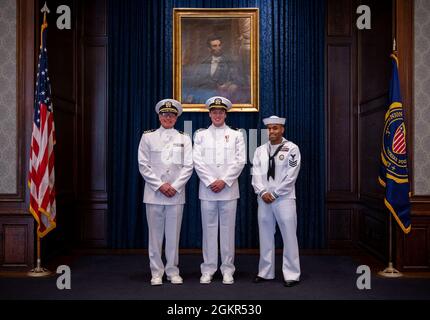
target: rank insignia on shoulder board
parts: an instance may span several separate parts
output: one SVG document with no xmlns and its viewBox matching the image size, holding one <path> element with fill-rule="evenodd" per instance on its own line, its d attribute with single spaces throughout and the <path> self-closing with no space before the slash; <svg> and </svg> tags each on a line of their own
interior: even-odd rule
<svg viewBox="0 0 430 320">
<path fill-rule="evenodd" d="M 155 131 L 157 129 L 152 129 L 144 131 L 144 134 L 150 133 Z"/>
</svg>

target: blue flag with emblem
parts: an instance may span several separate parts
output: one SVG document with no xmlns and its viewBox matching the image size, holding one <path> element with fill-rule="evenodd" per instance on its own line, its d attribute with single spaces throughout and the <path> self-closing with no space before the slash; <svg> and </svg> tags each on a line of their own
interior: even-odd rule
<svg viewBox="0 0 430 320">
<path fill-rule="evenodd" d="M 398 63 L 397 56 L 391 54 L 393 68 L 389 94 L 389 108 L 385 115 L 385 124 L 384 124 L 379 181 L 381 185 L 385 188 L 385 194 L 384 203 L 404 232 L 409 233 L 411 229 L 410 212 L 410 189 L 408 175 L 407 159 L 406 136 L 404 117 L 398 72 Z"/>
</svg>

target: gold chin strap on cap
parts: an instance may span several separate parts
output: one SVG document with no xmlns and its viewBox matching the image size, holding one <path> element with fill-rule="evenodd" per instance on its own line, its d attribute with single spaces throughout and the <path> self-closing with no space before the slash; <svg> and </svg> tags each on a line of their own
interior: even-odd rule
<svg viewBox="0 0 430 320">
<path fill-rule="evenodd" d="M 164 107 L 160 109 L 159 112 L 160 113 L 165 113 L 169 112 L 173 113 L 178 114 L 178 110 L 174 108 L 166 108 Z"/>
</svg>

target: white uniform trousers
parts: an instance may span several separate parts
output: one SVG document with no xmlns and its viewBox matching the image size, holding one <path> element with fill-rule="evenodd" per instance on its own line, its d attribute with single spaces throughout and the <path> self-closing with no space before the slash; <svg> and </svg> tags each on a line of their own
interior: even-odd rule
<svg viewBox="0 0 430 320">
<path fill-rule="evenodd" d="M 296 232 L 297 228 L 297 223 L 296 204 L 295 199 L 283 199 L 279 198 L 270 204 L 266 204 L 260 197 L 258 200 L 258 218 L 260 246 L 260 255 L 258 276 L 267 279 L 275 279 L 275 241 L 276 223 L 277 221 L 283 240 L 283 261 L 282 268 L 284 280 L 300 280 L 300 266 L 298 244 Z"/>
<path fill-rule="evenodd" d="M 203 258 L 204 262 L 201 265 L 201 274 L 208 273 L 212 275 L 217 271 L 218 261 L 218 226 L 219 224 L 220 241 L 221 263 L 220 271 L 223 275 L 226 273 L 233 275 L 235 270 L 234 264 L 235 248 L 235 227 L 237 203 L 237 199 L 232 200 L 214 201 L 201 200 L 202 227 L 203 233 Z"/>
<path fill-rule="evenodd" d="M 148 231 L 149 235 L 148 242 L 148 253 L 150 261 L 150 266 L 152 277 L 162 277 L 165 271 L 168 277 L 179 275 L 178 262 L 178 257 L 179 239 L 184 205 L 166 205 L 146 204 L 146 213 L 148 225 Z M 163 241 L 165 235 L 165 252 L 166 264 L 165 268 L 161 257 Z"/>
</svg>

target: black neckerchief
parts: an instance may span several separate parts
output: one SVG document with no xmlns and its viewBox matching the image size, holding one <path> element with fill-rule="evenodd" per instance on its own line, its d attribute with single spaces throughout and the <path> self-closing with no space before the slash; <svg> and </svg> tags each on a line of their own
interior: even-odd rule
<svg viewBox="0 0 430 320">
<path fill-rule="evenodd" d="M 267 175 L 267 179 L 269 182 L 269 178 L 272 177 L 274 181 L 275 177 L 275 158 L 276 156 L 284 145 L 285 143 L 286 142 L 282 142 L 280 146 L 278 147 L 273 155 L 274 156 L 270 156 L 270 145 L 269 143 L 268 153 L 269 159 L 269 163 Z"/>
</svg>

